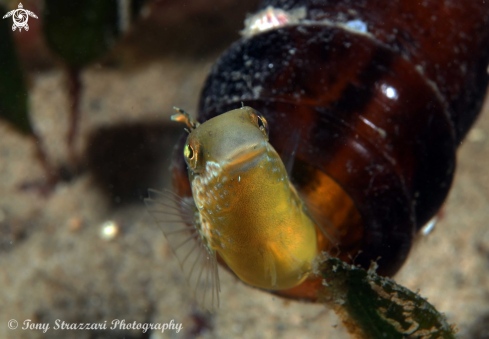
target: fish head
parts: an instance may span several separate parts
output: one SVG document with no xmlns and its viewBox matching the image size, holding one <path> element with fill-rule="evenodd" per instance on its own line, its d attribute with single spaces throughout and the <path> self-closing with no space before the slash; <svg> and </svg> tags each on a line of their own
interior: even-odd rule
<svg viewBox="0 0 489 339">
<path fill-rule="evenodd" d="M 255 159 L 269 148 L 268 139 L 268 124 L 264 117 L 250 107 L 243 107 L 225 113 L 211 119 L 201 124 L 191 131 L 187 139 L 184 149 L 184 157 L 189 169 L 189 174 L 191 181 L 195 175 L 199 175 L 206 171 L 210 164 L 231 172 L 244 166 L 252 164 Z"/>
</svg>

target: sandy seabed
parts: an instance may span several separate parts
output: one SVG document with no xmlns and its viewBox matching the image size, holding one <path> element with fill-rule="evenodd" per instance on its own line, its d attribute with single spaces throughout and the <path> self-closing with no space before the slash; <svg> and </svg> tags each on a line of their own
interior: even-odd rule
<svg viewBox="0 0 489 339">
<path fill-rule="evenodd" d="M 4 122 L 0 123 L 0 338 L 319 338 L 350 338 L 334 313 L 320 305 L 288 301 L 247 286 L 226 271 L 221 269 L 221 308 L 215 315 L 208 315 L 197 310 L 175 259 L 163 235 L 153 221 L 138 197 L 132 202 L 118 196 L 97 179 L 97 168 L 105 166 L 103 159 L 71 180 L 58 183 L 49 197 L 44 198 L 32 191 L 21 191 L 18 185 L 43 179 L 42 169 L 35 156 L 35 145 L 31 139 L 20 135 Z M 419 237 L 406 263 L 395 277 L 397 282 L 413 290 L 417 290 L 458 326 L 461 339 L 489 338 L 489 120 L 489 112 L 483 112 L 459 151 L 455 180 L 439 221 L 431 234 Z M 135 69 L 123 70 L 94 66 L 82 72 L 81 126 L 76 146 L 81 155 L 93 141 L 90 136 L 97 130 L 140 123 L 170 125 L 169 116 L 173 105 L 195 111 L 201 87 L 216 55 L 197 61 L 171 57 L 151 62 Z M 50 70 L 31 77 L 30 102 L 33 123 L 44 141 L 51 161 L 59 165 L 68 159 L 64 140 L 67 127 L 68 100 L 61 70 Z M 170 329 L 145 333 L 140 330 L 109 329 L 105 330 L 57 330 L 53 328 L 57 319 L 70 323 L 97 323 L 123 318 L 127 323 L 182 323 L 181 332 Z M 168 163 L 173 147 L 174 137 L 161 147 L 161 178 L 158 189 L 168 184 Z M 21 330 L 22 324 L 27 318 L 37 323 L 50 323 L 50 330 Z M 102 233 L 103 224 L 109 221 L 118 228 L 116 233 L 108 236 Z M 6 325 L 11 318 L 19 321 L 19 328 L 11 331 Z M 113 158 L 107 157 L 107 166 L 113 166 Z"/>
</svg>

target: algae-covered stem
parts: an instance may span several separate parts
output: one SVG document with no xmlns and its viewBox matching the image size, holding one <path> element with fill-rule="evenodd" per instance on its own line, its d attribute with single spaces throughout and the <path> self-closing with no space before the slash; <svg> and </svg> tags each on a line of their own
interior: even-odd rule
<svg viewBox="0 0 489 339">
<path fill-rule="evenodd" d="M 76 138 L 78 134 L 80 118 L 80 99 L 82 84 L 81 86 L 80 73 L 80 69 L 77 67 L 69 67 L 68 65 L 66 73 L 68 85 L 69 101 L 70 108 L 69 113 L 69 119 L 68 130 L 66 138 L 68 157 L 70 161 L 70 165 L 74 168 L 78 166 L 79 161 L 79 157 L 76 150 Z"/>
<path fill-rule="evenodd" d="M 444 315 L 436 310 L 426 299 L 389 279 L 375 274 L 376 263 L 369 271 L 348 264 L 338 259 L 326 255 L 319 260 L 315 269 L 325 278 L 320 300 L 335 310 L 351 334 L 357 339 L 375 339 L 379 338 L 400 339 L 408 338 L 431 339 L 455 339 L 456 327 L 448 324 Z"/>
</svg>

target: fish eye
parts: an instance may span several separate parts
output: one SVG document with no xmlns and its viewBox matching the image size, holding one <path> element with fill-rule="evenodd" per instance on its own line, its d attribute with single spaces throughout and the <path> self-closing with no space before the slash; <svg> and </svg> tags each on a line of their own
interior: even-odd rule
<svg viewBox="0 0 489 339">
<path fill-rule="evenodd" d="M 199 156 L 199 145 L 197 144 L 186 144 L 184 148 L 184 155 L 185 161 L 190 169 L 195 172 L 199 171 L 198 167 L 199 163 L 201 160 Z"/>
<path fill-rule="evenodd" d="M 269 132 L 268 128 L 268 124 L 266 120 L 263 116 L 259 115 L 257 115 L 258 119 L 258 126 L 261 131 L 264 132 L 265 136 L 268 137 Z"/>
<path fill-rule="evenodd" d="M 258 127 L 267 140 L 268 140 L 269 131 L 268 126 L 267 120 L 260 114 L 258 114 L 254 112 L 250 112 L 250 118 L 254 125 Z"/>
<path fill-rule="evenodd" d="M 186 159 L 191 160 L 193 160 L 195 153 L 194 149 L 191 145 L 187 144 L 185 147 L 184 151 L 184 155 Z"/>
</svg>

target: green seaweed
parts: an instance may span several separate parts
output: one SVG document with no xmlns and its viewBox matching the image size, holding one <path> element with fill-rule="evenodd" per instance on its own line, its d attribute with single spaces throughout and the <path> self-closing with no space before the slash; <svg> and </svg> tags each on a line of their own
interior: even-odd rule
<svg viewBox="0 0 489 339">
<path fill-rule="evenodd" d="M 24 134 L 33 134 L 33 130 L 29 119 L 28 108 L 28 94 L 22 70 L 16 51 L 14 42 L 12 37 L 11 20 L 0 20 L 0 117 L 7 121 Z M 8 11 L 2 6 L 0 6 L 0 13 L 5 13 Z"/>
<path fill-rule="evenodd" d="M 52 50 L 56 52 L 70 68 L 76 68 L 80 69 L 97 59 L 107 52 L 114 43 L 118 35 L 117 0 L 111 0 L 101 1 L 97 0 L 75 1 L 46 0 L 43 9 L 43 22 L 44 34 L 48 43 Z"/>
<path fill-rule="evenodd" d="M 440 338 L 447 339 L 456 338 L 454 327 L 448 324 L 443 314 L 439 312 L 429 303 L 419 295 L 387 278 L 377 275 L 373 268 L 368 271 L 348 264 L 336 258 L 327 258 L 319 265 L 318 270 L 325 279 L 324 283 L 325 287 L 322 294 L 323 301 L 332 305 L 350 332 L 358 338 L 366 338 L 370 339 L 385 338 L 393 339 L 400 338 L 413 338 L 431 339 Z"/>
</svg>

